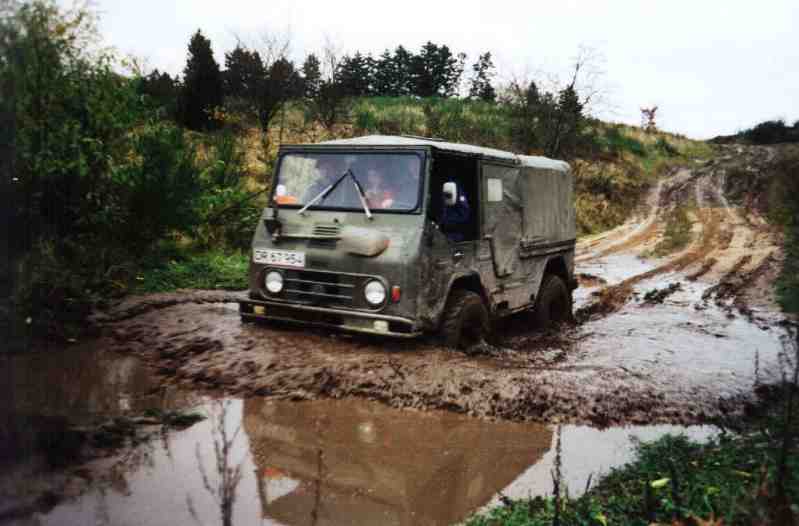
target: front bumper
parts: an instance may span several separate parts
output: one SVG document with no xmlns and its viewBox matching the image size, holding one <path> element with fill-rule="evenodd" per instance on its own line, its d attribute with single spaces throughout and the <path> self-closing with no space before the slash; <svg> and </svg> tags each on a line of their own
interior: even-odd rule
<svg viewBox="0 0 799 526">
<path fill-rule="evenodd" d="M 417 330 L 413 320 L 405 318 L 358 311 L 302 305 L 297 305 L 278 302 L 254 300 L 241 300 L 239 304 L 240 314 L 243 319 L 256 319 L 275 320 L 313 326 L 332 328 L 347 331 L 402 338 L 411 338 L 421 336 L 421 331 Z"/>
</svg>

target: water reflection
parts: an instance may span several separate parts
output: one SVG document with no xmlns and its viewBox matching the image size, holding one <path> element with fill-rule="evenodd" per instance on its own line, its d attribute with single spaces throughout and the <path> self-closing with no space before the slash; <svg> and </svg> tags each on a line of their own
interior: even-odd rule
<svg viewBox="0 0 799 526">
<path fill-rule="evenodd" d="M 555 450 L 552 426 L 487 421 L 442 411 L 419 412 L 393 409 L 377 403 L 357 400 L 275 401 L 259 398 L 244 400 L 207 400 L 198 408 L 209 418 L 185 430 L 154 440 L 104 471 L 103 481 L 77 497 L 67 499 L 50 511 L 34 515 L 30 522 L 44 525 L 113 524 L 159 525 L 165 523 L 223 525 L 226 515 L 232 524 L 331 525 L 335 524 L 442 525 L 459 521 L 492 502 L 499 492 L 514 497 L 551 493 Z M 599 430 L 581 426 L 562 426 L 563 480 L 572 495 L 579 493 L 590 473 L 596 479 L 601 473 L 632 458 L 631 435 L 650 437 L 683 429 L 669 426 Z M 699 428 L 693 438 L 705 437 L 710 431 Z"/>
<path fill-rule="evenodd" d="M 245 401 L 244 422 L 257 472 L 259 494 L 264 516 L 286 523 L 299 525 L 330 524 L 448 524 L 464 518 L 541 458 L 551 445 L 552 433 L 547 426 L 504 422 L 487 422 L 452 413 L 391 410 L 379 404 L 349 401 L 325 401 L 289 404 L 253 399 Z"/>
<path fill-rule="evenodd" d="M 189 392 L 167 389 L 138 358 L 115 353 L 95 342 L 83 346 L 79 345 L 66 348 L 55 347 L 47 350 L 3 356 L 4 381 L 0 382 L 0 413 L 30 414 L 69 417 L 72 423 L 100 415 L 107 417 L 154 408 L 163 410 L 181 408 L 198 399 Z"/>
</svg>

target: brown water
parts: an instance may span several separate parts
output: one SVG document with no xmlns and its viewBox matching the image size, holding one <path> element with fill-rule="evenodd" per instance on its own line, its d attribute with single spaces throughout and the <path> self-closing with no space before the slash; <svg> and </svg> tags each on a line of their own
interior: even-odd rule
<svg viewBox="0 0 799 526">
<path fill-rule="evenodd" d="M 52 510 L 38 512 L 16 524 L 70 525 L 75 524 L 165 524 L 220 524 L 219 500 L 214 496 L 221 485 L 215 446 L 228 442 L 228 464 L 242 473 L 234 492 L 233 524 L 451 524 L 492 502 L 499 492 L 513 497 L 551 492 L 551 473 L 555 460 L 555 426 L 484 420 L 444 411 L 401 410 L 362 400 L 274 401 L 258 397 L 246 399 L 213 399 L 161 386 L 136 359 L 98 350 L 70 349 L 10 359 L 13 399 L 4 396 L 3 414 L 35 425 L 42 415 L 89 421 L 93 416 L 135 414 L 150 407 L 197 409 L 209 418 L 185 430 L 168 433 L 137 447 L 88 464 L 96 477 L 78 490 L 67 479 L 65 497 Z M 572 494 L 579 493 L 588 479 L 632 458 L 631 436 L 653 438 L 667 431 L 684 430 L 701 439 L 712 432 L 709 428 L 660 426 L 616 428 L 603 431 L 584 426 L 562 427 L 562 463 L 564 479 Z M 36 460 L 36 448 L 17 441 L 17 458 L 6 458 L 4 474 L 0 479 L 0 509 L 13 507 L 14 500 L 48 488 L 46 480 L 59 478 Z"/>
</svg>

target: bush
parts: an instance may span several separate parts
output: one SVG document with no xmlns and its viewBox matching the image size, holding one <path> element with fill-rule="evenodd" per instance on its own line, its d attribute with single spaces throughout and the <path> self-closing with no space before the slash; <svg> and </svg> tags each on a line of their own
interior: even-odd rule
<svg viewBox="0 0 799 526">
<path fill-rule="evenodd" d="M 83 321 L 95 305 L 109 301 L 125 292 L 132 273 L 133 264 L 126 252 L 117 247 L 101 247 L 81 244 L 71 240 L 65 240 L 57 244 L 51 241 L 40 241 L 23 258 L 21 266 L 23 270 L 19 286 L 15 292 L 14 300 L 19 318 L 27 319 L 34 334 L 64 339 L 76 336 L 85 328 Z"/>
<path fill-rule="evenodd" d="M 113 199 L 115 206 L 109 210 L 111 217 L 107 217 L 107 224 L 114 226 L 111 233 L 120 236 L 124 243 L 137 252 L 145 250 L 164 235 L 175 231 L 189 234 L 198 223 L 197 200 L 202 190 L 201 181 L 195 164 L 196 150 L 185 137 L 183 130 L 169 123 L 151 123 L 132 133 L 131 156 L 128 162 L 113 169 L 112 176 L 116 184 Z"/>
<path fill-rule="evenodd" d="M 799 141 L 799 134 L 796 129 L 792 129 L 787 126 L 784 120 L 778 119 L 779 120 L 765 121 L 760 123 L 750 129 L 743 132 L 744 138 L 753 144 L 765 145 Z"/>
<path fill-rule="evenodd" d="M 198 225 L 193 233 L 193 237 L 199 248 L 223 248 L 244 249 L 249 248 L 254 230 L 263 208 L 266 204 L 266 189 L 256 193 L 246 187 L 246 172 L 244 155 L 234 135 L 228 134 L 220 134 L 213 137 L 207 148 L 207 157 L 201 173 L 203 192 L 199 199 L 199 216 Z"/>
</svg>

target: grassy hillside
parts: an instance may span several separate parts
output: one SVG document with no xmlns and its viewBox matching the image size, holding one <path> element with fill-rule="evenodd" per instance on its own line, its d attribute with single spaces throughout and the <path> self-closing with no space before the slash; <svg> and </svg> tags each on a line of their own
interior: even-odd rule
<svg viewBox="0 0 799 526">
<path fill-rule="evenodd" d="M 256 130 L 232 119 L 240 129 L 239 136 L 249 162 L 249 171 L 260 184 L 267 184 L 279 143 L 303 143 L 371 134 L 412 135 L 438 138 L 542 156 L 542 151 L 518 151 L 515 144 L 513 117 L 507 106 L 488 102 L 457 99 L 422 99 L 410 97 L 366 97 L 353 100 L 345 117 L 329 131 L 306 120 L 302 105 L 290 105 L 270 129 L 268 153 L 264 155 L 264 144 Z M 699 158 L 708 158 L 713 152 L 706 143 L 664 132 L 647 132 L 637 127 L 594 120 L 589 120 L 581 138 L 578 156 L 569 160 L 576 178 L 576 199 L 578 231 L 580 235 L 593 234 L 620 224 L 634 209 L 641 196 L 657 178 L 670 170 Z"/>
</svg>

